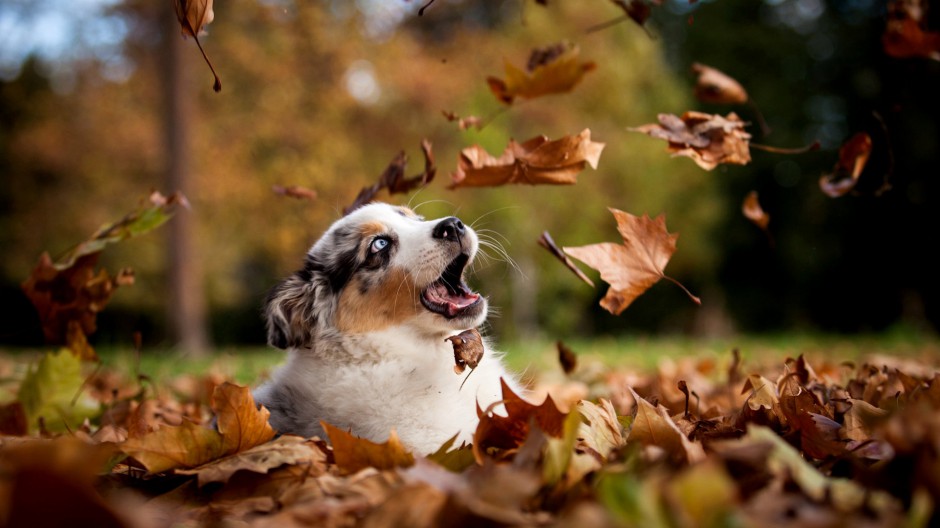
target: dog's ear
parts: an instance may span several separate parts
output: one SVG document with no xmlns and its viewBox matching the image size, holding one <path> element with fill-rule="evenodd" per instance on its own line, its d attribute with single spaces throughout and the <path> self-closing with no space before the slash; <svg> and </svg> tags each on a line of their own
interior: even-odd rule
<svg viewBox="0 0 940 528">
<path fill-rule="evenodd" d="M 286 349 L 290 347 L 303 347 L 312 344 L 313 329 L 316 325 L 315 300 L 315 288 L 309 277 L 302 273 L 297 273 L 277 284 L 268 295 L 265 311 L 269 344 L 281 349 Z"/>
</svg>

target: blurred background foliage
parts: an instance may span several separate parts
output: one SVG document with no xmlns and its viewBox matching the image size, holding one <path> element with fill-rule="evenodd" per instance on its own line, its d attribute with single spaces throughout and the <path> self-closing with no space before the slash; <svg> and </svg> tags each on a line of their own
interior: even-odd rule
<svg viewBox="0 0 940 528">
<path fill-rule="evenodd" d="M 187 43 L 194 181 L 188 196 L 202 270 L 213 341 L 217 343 L 263 343 L 262 304 L 267 289 L 301 264 L 304 251 L 402 148 L 410 158 L 408 174 L 421 172 L 420 140 L 430 139 L 439 170 L 437 181 L 412 196 L 381 197 L 414 206 L 427 217 L 456 214 L 479 229 L 493 229 L 516 265 L 496 259 L 478 263 L 471 282 L 489 295 L 498 312 L 490 330 L 502 339 L 670 333 L 725 335 L 740 331 L 877 331 L 900 325 L 932 331 L 940 320 L 934 229 L 938 226 L 937 164 L 940 63 L 923 59 L 892 59 L 880 50 L 886 7 L 875 0 L 669 1 L 653 10 L 648 33 L 629 21 L 589 34 L 586 29 L 622 13 L 608 0 L 500 1 L 438 0 L 418 18 L 419 1 L 348 1 L 234 0 L 215 3 L 215 18 L 202 42 L 224 83 L 221 94 L 212 92 L 210 75 L 192 40 Z M 128 210 L 151 189 L 165 189 L 161 119 L 165 110 L 160 61 L 167 32 L 161 22 L 171 3 L 110 0 L 70 3 L 68 25 L 39 23 L 41 13 L 64 9 L 64 1 L 9 2 L 0 7 L 1 48 L 0 61 L 0 224 L 3 342 L 27 343 L 38 331 L 18 290 L 43 250 L 56 255 Z M 591 291 L 535 243 L 543 229 L 566 246 L 619 240 L 608 206 L 639 214 L 666 214 L 668 230 L 682 234 L 667 272 L 704 299 L 700 308 L 665 280 L 636 301 L 620 318 L 596 306 L 607 286 Z M 732 109 L 756 124 L 754 110 L 701 104 L 693 99 L 690 64 L 697 61 L 722 69 L 744 85 L 774 131 L 765 138 L 753 124 L 754 142 L 794 148 L 820 139 L 822 150 L 794 157 L 754 151 L 752 164 L 704 171 L 685 158 L 670 158 L 663 143 L 626 129 L 692 109 L 724 114 Z M 606 145 L 597 171 L 585 170 L 576 186 L 446 190 L 460 149 L 478 143 L 496 156 L 510 139 L 576 134 L 585 128 Z M 166 239 L 158 233 L 117 246 L 101 262 L 110 269 L 133 266 L 137 285 L 121 290 L 100 318 L 96 343 L 127 344 L 138 330 L 147 342 L 166 344 Z M 531 49 L 564 40 L 579 44 L 583 58 L 599 64 L 572 93 L 518 103 L 506 112 L 487 89 L 486 75 L 502 76 L 504 59 L 523 66 Z M 834 165 L 840 144 L 858 130 L 870 133 L 876 146 L 856 195 L 831 200 L 820 192 L 816 180 Z M 774 245 L 740 214 L 741 201 L 753 188 L 770 214 Z M 72 36 L 63 48 L 12 47 L 24 27 Z M 483 130 L 462 131 L 442 117 L 441 110 L 493 118 Z M 274 195 L 271 185 L 303 185 L 319 193 L 314 203 Z M 879 197 L 873 193 L 887 176 L 893 189 Z"/>
</svg>

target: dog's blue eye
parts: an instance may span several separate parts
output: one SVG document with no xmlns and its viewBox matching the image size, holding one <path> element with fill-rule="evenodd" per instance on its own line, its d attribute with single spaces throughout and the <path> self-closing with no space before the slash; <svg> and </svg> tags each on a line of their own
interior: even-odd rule
<svg viewBox="0 0 940 528">
<path fill-rule="evenodd" d="M 388 239 L 384 238 L 376 238 L 371 245 L 371 251 L 374 253 L 381 251 L 387 247 L 389 243 Z"/>
</svg>

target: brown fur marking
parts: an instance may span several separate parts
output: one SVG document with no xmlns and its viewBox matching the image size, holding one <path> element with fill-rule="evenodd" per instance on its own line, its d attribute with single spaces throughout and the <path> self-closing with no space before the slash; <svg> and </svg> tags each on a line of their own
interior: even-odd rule
<svg viewBox="0 0 940 528">
<path fill-rule="evenodd" d="M 344 288 L 339 300 L 335 321 L 336 328 L 345 333 L 354 334 L 380 330 L 403 322 L 409 318 L 418 315 L 423 308 L 419 297 L 420 293 L 407 270 L 389 267 L 382 282 L 363 293 L 360 291 L 361 279 L 355 276 L 348 286 Z"/>
<path fill-rule="evenodd" d="M 387 227 L 382 223 L 378 221 L 370 221 L 362 224 L 357 227 L 359 231 L 363 237 L 369 237 L 385 233 L 387 232 Z"/>
</svg>

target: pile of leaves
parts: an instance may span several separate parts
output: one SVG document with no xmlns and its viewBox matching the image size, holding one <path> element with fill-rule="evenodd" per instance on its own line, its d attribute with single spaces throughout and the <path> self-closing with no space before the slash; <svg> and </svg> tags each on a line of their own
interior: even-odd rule
<svg viewBox="0 0 940 528">
<path fill-rule="evenodd" d="M 938 520 L 933 508 L 940 493 L 940 374 L 920 364 L 890 360 L 855 365 L 810 362 L 801 357 L 754 371 L 741 364 L 737 352 L 727 368 L 719 368 L 713 359 L 665 362 L 652 372 L 581 367 L 571 351 L 561 346 L 567 374 L 561 382 L 537 384 L 529 395 L 516 395 L 505 386 L 502 404 L 479 410 L 480 422 L 470 446 L 443 445 L 436 453 L 420 457 L 406 451 L 392 430 L 388 441 L 377 445 L 325 424 L 329 438 L 278 437 L 267 421 L 268 411 L 255 405 L 248 389 L 216 377 L 187 377 L 160 384 L 101 369 L 83 375 L 78 357 L 67 350 L 46 357 L 23 380 L 17 397 L 30 411 L 25 430 L 12 431 L 20 421 L 7 412 L 0 418 L 5 435 L 0 438 L 0 518 L 13 527 L 38 520 L 104 526 L 186 526 L 238 521 L 252 526 L 347 525 L 386 526 L 469 525 L 593 525 L 597 526 L 790 525 L 923 526 Z"/>
</svg>

